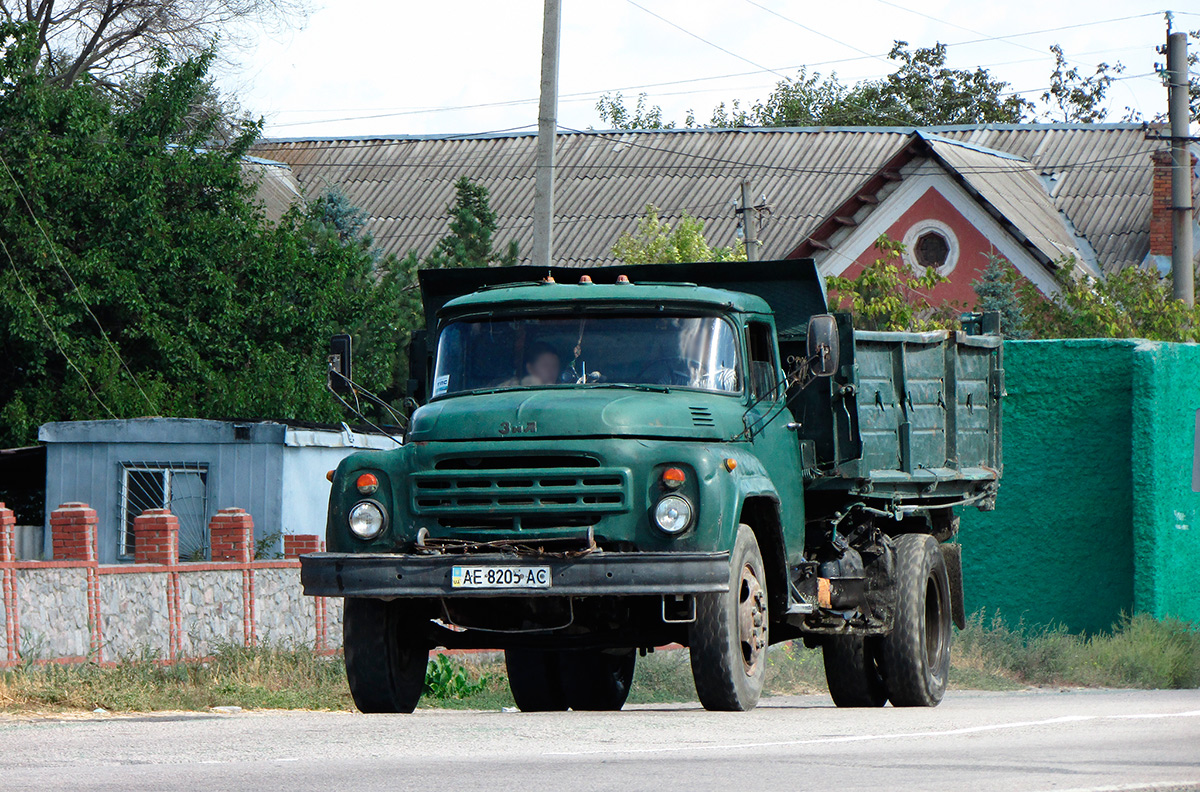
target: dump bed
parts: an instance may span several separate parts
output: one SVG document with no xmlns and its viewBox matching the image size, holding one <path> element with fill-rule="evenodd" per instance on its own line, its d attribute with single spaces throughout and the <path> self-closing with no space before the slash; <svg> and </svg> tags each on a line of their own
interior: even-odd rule
<svg viewBox="0 0 1200 792">
<path fill-rule="evenodd" d="M 809 406 L 818 409 L 824 395 L 834 418 L 830 433 L 816 432 L 824 442 L 824 465 L 817 466 L 820 486 L 848 489 L 862 497 L 921 501 L 986 497 L 993 492 L 1002 470 L 1000 397 L 1003 393 L 1002 338 L 998 335 L 943 331 L 916 333 L 856 331 L 848 354 L 843 341 L 843 366 L 825 394 Z"/>
</svg>

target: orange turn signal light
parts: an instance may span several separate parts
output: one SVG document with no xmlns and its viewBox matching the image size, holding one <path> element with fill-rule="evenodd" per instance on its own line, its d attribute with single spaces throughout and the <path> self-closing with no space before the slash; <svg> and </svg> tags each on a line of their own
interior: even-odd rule
<svg viewBox="0 0 1200 792">
<path fill-rule="evenodd" d="M 673 467 L 665 470 L 662 475 L 662 480 L 665 486 L 672 489 L 680 487 L 686 480 L 686 474 L 681 468 Z"/>
<path fill-rule="evenodd" d="M 737 466 L 737 461 L 732 458 L 728 458 L 724 460 L 724 464 L 727 470 L 731 473 Z"/>
<path fill-rule="evenodd" d="M 375 475 L 370 473 L 364 473 L 357 478 L 356 485 L 358 491 L 363 494 L 371 494 L 378 490 L 379 482 Z"/>
<path fill-rule="evenodd" d="M 335 471 L 330 469 L 325 475 L 326 479 L 332 483 L 334 477 Z"/>
</svg>

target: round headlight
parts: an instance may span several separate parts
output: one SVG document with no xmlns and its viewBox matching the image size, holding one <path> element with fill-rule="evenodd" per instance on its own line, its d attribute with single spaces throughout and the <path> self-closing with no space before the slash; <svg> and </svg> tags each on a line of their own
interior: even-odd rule
<svg viewBox="0 0 1200 792">
<path fill-rule="evenodd" d="M 350 511 L 348 521 L 350 529 L 358 538 L 366 540 L 373 539 L 382 531 L 386 521 L 385 515 L 380 505 L 372 501 L 364 501 L 355 505 Z"/>
<path fill-rule="evenodd" d="M 678 534 L 685 530 L 691 522 L 692 514 L 692 506 L 685 498 L 675 495 L 663 497 L 658 503 L 654 513 L 655 520 L 660 529 L 669 534 Z"/>
</svg>

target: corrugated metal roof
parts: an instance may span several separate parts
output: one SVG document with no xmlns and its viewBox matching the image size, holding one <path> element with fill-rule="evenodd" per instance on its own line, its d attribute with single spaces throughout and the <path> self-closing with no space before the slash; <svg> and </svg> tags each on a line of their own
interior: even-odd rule
<svg viewBox="0 0 1200 792">
<path fill-rule="evenodd" d="M 675 220 L 685 211 L 705 222 L 707 240 L 716 246 L 733 244 L 737 221 L 731 207 L 743 176 L 752 179 L 756 196 L 764 193 L 773 210 L 761 234 L 765 258 L 785 257 L 858 187 L 913 138 L 913 128 L 785 128 L 781 129 L 582 132 L 559 134 L 556 152 L 555 252 L 560 265 L 615 263 L 610 250 L 622 233 L 633 231 L 647 204 L 655 203 L 664 219 Z M 1149 152 L 1164 147 L 1162 141 L 1148 140 L 1140 125 L 1031 125 L 940 126 L 919 131 L 945 140 L 934 147 L 957 172 L 1047 252 L 1077 248 L 1067 223 L 1087 240 L 1105 271 L 1141 262 L 1147 252 L 1152 165 Z M 524 255 L 532 246 L 535 134 L 276 140 L 260 142 L 253 151 L 260 156 L 289 164 L 295 181 L 311 192 L 335 184 L 370 215 L 369 229 L 383 251 L 401 256 L 412 250 L 424 256 L 447 231 L 447 208 L 453 200 L 453 183 L 464 175 L 488 187 L 499 227 L 495 238 L 499 250 L 515 239 Z"/>
<path fill-rule="evenodd" d="M 984 148 L 972 143 L 954 141 L 934 135 L 923 136 L 937 156 L 960 176 L 967 185 L 1006 219 L 1038 250 L 1051 262 L 1067 257 L 1073 257 L 1097 275 L 1093 262 L 1087 261 L 1077 240 L 1052 200 L 1041 179 L 1029 162 L 1013 155 Z"/>
</svg>

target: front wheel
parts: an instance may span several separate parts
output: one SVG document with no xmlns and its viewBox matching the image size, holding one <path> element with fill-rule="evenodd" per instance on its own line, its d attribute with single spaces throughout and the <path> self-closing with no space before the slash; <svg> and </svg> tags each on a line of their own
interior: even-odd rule
<svg viewBox="0 0 1200 792">
<path fill-rule="evenodd" d="M 731 558 L 729 592 L 696 595 L 696 619 L 689 628 L 690 659 L 697 693 L 703 706 L 713 711 L 748 711 L 755 707 L 761 695 L 765 677 L 769 617 L 765 570 L 759 546 L 750 527 L 743 524 L 739 526 Z"/>
<path fill-rule="evenodd" d="M 951 631 L 951 609 L 948 574 L 943 554 L 934 538 L 923 534 L 905 534 L 896 538 L 897 562 L 897 603 L 893 630 L 883 638 L 887 696 L 894 706 L 937 706 L 946 691 L 950 663 Z"/>
<path fill-rule="evenodd" d="M 346 598 L 344 607 L 343 636 L 347 680 L 355 704 L 363 713 L 410 713 L 414 711 L 423 692 L 429 655 L 429 649 L 417 632 L 418 620 L 412 616 L 401 601 L 385 601 L 376 599 Z"/>
</svg>

